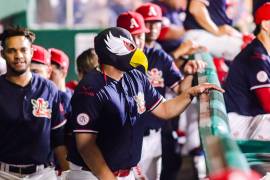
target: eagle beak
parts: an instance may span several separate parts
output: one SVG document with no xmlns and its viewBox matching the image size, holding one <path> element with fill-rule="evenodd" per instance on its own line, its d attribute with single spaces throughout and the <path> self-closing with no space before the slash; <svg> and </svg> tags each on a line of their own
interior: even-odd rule
<svg viewBox="0 0 270 180">
<path fill-rule="evenodd" d="M 148 60 L 144 53 L 141 50 L 137 49 L 136 50 L 131 59 L 130 64 L 131 66 L 135 68 L 139 66 L 143 66 L 145 70 L 146 73 L 148 69 Z"/>
</svg>

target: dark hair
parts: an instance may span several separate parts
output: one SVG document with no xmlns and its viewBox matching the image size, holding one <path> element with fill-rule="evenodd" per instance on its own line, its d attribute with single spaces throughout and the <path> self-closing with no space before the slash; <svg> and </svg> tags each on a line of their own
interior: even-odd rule
<svg viewBox="0 0 270 180">
<path fill-rule="evenodd" d="M 35 34 L 29 30 L 28 29 L 17 26 L 16 27 L 12 26 L 13 27 L 9 27 L 4 30 L 2 34 L 0 34 L 0 37 L 1 45 L 4 49 L 5 47 L 6 39 L 10 37 L 17 36 L 25 36 L 31 43 L 32 44 L 34 42 L 35 38 Z"/>
<path fill-rule="evenodd" d="M 98 57 L 94 49 L 95 48 L 90 48 L 86 50 L 81 53 L 77 58 L 76 63 L 78 72 L 82 73 L 84 75 L 86 74 L 93 69 L 96 68 L 93 63 L 93 61 L 95 58 L 98 59 Z"/>
<path fill-rule="evenodd" d="M 254 35 L 256 36 L 260 33 L 261 29 L 261 25 L 256 25 L 256 27 L 253 32 Z"/>
</svg>

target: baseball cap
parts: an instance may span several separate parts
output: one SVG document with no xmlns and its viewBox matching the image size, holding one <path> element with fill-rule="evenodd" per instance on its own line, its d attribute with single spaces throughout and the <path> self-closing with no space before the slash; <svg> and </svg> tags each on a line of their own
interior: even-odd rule
<svg viewBox="0 0 270 180">
<path fill-rule="evenodd" d="M 51 63 L 53 63 L 53 62 L 59 65 L 65 70 L 63 71 L 68 71 L 69 63 L 69 59 L 67 55 L 67 54 L 60 50 L 55 48 L 50 48 L 49 50 L 51 57 Z"/>
<path fill-rule="evenodd" d="M 264 20 L 270 20 L 270 2 L 268 2 L 264 4 L 257 9 L 255 13 L 255 22 L 257 25 L 262 24 L 260 23 Z"/>
<path fill-rule="evenodd" d="M 117 19 L 117 26 L 128 30 L 131 34 L 135 34 L 146 33 L 150 32 L 148 28 L 145 27 L 145 25 L 144 20 L 142 15 L 136 12 L 130 11 L 126 12 L 125 12 L 119 15 Z"/>
<path fill-rule="evenodd" d="M 33 43 L 32 47 L 33 49 L 33 53 L 32 62 L 37 62 L 42 64 L 49 65 L 50 63 L 50 55 L 48 51 L 43 47 L 38 45 L 34 45 Z"/>
<path fill-rule="evenodd" d="M 140 13 L 143 17 L 145 21 L 162 21 L 162 13 L 161 9 L 158 5 L 151 3 L 144 3 L 144 4 L 137 8 L 136 11 L 136 12 Z"/>
</svg>

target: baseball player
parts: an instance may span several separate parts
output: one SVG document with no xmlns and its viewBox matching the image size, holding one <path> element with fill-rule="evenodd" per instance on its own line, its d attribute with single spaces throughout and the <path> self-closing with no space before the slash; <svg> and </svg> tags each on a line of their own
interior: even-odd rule
<svg viewBox="0 0 270 180">
<path fill-rule="evenodd" d="M 83 78 L 87 73 L 93 69 L 97 68 L 98 66 L 98 58 L 95 52 L 94 48 L 90 48 L 84 51 L 77 57 L 76 62 L 76 68 L 78 72 L 78 78 L 79 80 L 83 79 Z"/>
<path fill-rule="evenodd" d="M 142 15 L 136 12 L 129 11 L 124 13 L 120 14 L 117 20 L 117 26 L 127 29 L 132 35 L 134 40 L 137 47 L 143 50 L 148 60 L 148 67 L 147 76 L 149 81 L 154 88 L 160 93 L 165 96 L 166 87 L 171 89 L 178 94 L 180 86 L 179 85 L 181 80 L 184 78 L 174 63 L 173 59 L 166 52 L 161 49 L 151 48 L 144 48 L 145 40 L 145 33 L 149 33 L 149 29 L 145 27 L 144 19 Z M 144 173 L 148 179 L 158 179 L 158 168 L 160 171 L 160 164 L 158 164 L 161 154 L 161 133 L 160 135 L 161 120 L 149 113 L 147 113 L 141 118 L 145 121 L 150 121 L 148 128 L 155 129 L 155 130 L 148 132 L 144 138 L 142 156 L 142 160 L 139 164 L 142 168 L 142 173 Z M 192 72 L 196 72 L 197 69 L 202 69 L 205 65 L 201 62 L 189 61 L 186 66 L 191 66 Z M 192 76 L 187 78 L 191 84 Z"/>
<path fill-rule="evenodd" d="M 143 135 L 147 122 L 139 118 L 146 112 L 150 111 L 161 119 L 169 119 L 178 115 L 187 107 L 193 97 L 210 89 L 222 90 L 211 84 L 204 84 L 188 89 L 175 99 L 163 102 L 163 98 L 150 84 L 146 76 L 134 68 L 142 65 L 146 71 L 148 66 L 146 56 L 136 47 L 131 35 L 126 29 L 115 27 L 106 29 L 98 34 L 95 38 L 95 50 L 98 56 L 101 69 L 90 71 L 80 83 L 76 89 L 71 102 L 72 106 L 72 117 L 74 129 L 73 147 L 70 151 L 69 156 L 71 170 L 68 175 L 68 179 L 106 179 L 110 180 L 117 179 L 134 179 L 134 175 L 130 171 L 132 167 L 136 166 L 140 159 Z"/>
<path fill-rule="evenodd" d="M 169 29 L 173 29 L 166 26 L 164 26 L 161 8 L 156 4 L 152 3 L 145 3 L 136 9 L 136 12 L 140 13 L 142 15 L 144 19 L 145 25 L 150 31 L 146 33 L 145 38 L 145 46 L 149 48 L 158 48 L 158 49 L 162 48 L 160 44 L 156 41 L 161 38 L 160 37 L 164 36 L 165 32 L 169 34 L 170 34 Z M 203 51 L 207 50 L 201 46 L 200 46 L 192 41 L 189 40 L 182 42 L 181 38 L 178 39 L 175 37 L 177 43 L 175 43 L 175 47 L 173 46 L 175 48 L 169 48 L 169 50 L 166 49 L 166 46 L 173 42 L 172 38 L 169 37 L 170 41 L 164 41 L 167 43 L 162 43 L 162 46 L 165 46 L 165 50 L 173 57 L 175 62 L 178 68 L 179 67 L 184 66 L 185 61 L 183 60 L 183 56 L 190 55 L 200 50 L 200 51 L 205 50 Z"/>
<path fill-rule="evenodd" d="M 65 123 L 63 114 L 59 108 L 60 106 L 57 87 L 49 81 L 31 72 L 30 67 L 31 59 L 33 54 L 32 43 L 36 36 L 28 30 L 19 27 L 15 28 L 5 29 L 0 38 L 3 49 L 1 53 L 7 64 L 7 74 L 0 76 L 0 147 L 0 179 L 19 180 L 17 179 L 49 180 L 56 180 L 55 171 L 51 164 L 52 160 L 52 149 L 53 150 L 63 157 L 58 158 L 61 166 L 64 155 L 63 126 Z"/>
<path fill-rule="evenodd" d="M 40 75 L 46 79 L 49 79 L 51 72 L 50 62 L 50 58 L 49 53 L 44 47 L 32 44 L 33 51 L 33 55 L 30 67 L 31 72 L 36 73 Z"/>
<path fill-rule="evenodd" d="M 233 60 L 236 55 L 240 52 L 243 42 L 241 33 L 232 27 L 232 20 L 227 17 L 226 10 L 226 0 L 189 0 L 186 13 L 186 18 L 184 22 L 184 26 L 187 31 L 185 35 L 185 39 L 193 40 L 200 45 L 204 46 L 216 57 L 223 57 L 227 60 Z"/>
<path fill-rule="evenodd" d="M 270 94 L 270 59 L 269 55 L 270 49 L 270 3 L 266 3 L 258 8 L 255 14 L 255 19 L 256 27 L 255 32 L 256 38 L 244 49 L 240 53 L 233 62 L 229 72 L 228 77 L 225 83 L 225 87 L 226 91 L 225 96 L 224 95 L 229 118 L 229 120 L 233 136 L 236 138 L 247 139 L 270 140 L 269 131 L 269 120 L 270 116 L 265 114 L 270 114 L 270 106 L 269 102 Z"/>
<path fill-rule="evenodd" d="M 65 80 L 68 72 L 69 64 L 69 59 L 67 55 L 61 50 L 54 48 L 53 48 L 48 49 L 48 50 L 50 54 L 50 59 L 51 63 L 52 71 L 50 78 L 56 85 L 58 87 L 59 91 L 60 102 L 61 102 L 64 113 L 65 118 L 68 119 L 70 115 L 71 111 L 71 107 L 70 102 L 73 92 L 68 88 L 66 88 Z M 69 146 L 72 131 L 71 130 L 71 125 L 69 121 L 68 120 L 65 126 L 65 142 L 66 146 Z M 58 161 L 56 161 L 56 168 L 57 170 L 61 170 L 58 164 Z M 68 164 L 65 164 L 65 169 L 68 169 Z"/>
</svg>

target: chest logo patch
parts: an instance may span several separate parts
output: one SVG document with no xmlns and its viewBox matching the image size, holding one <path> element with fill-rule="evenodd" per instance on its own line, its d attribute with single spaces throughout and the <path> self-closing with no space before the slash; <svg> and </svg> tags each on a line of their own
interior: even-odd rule
<svg viewBox="0 0 270 180">
<path fill-rule="evenodd" d="M 137 96 L 134 96 L 134 100 L 136 101 L 137 107 L 137 112 L 140 114 L 144 113 L 146 110 L 144 96 L 145 95 L 141 92 L 139 92 Z"/>
<path fill-rule="evenodd" d="M 53 110 L 49 109 L 49 105 L 48 101 L 46 101 L 42 98 L 38 98 L 37 100 L 33 99 L 31 99 L 31 102 L 33 106 L 33 110 L 32 112 L 35 117 L 40 117 L 49 118 L 50 120 L 52 111 Z"/>
<path fill-rule="evenodd" d="M 264 71 L 259 71 L 256 76 L 258 81 L 264 83 L 262 82 L 266 82 L 268 78 L 268 76 L 266 72 Z"/>
<path fill-rule="evenodd" d="M 151 69 L 151 70 L 147 72 L 148 79 L 153 87 L 164 87 L 164 82 L 163 75 L 162 71 L 160 71 L 156 68 L 155 68 Z"/>
<path fill-rule="evenodd" d="M 80 113 L 77 117 L 77 122 L 79 125 L 84 126 L 89 123 L 90 119 L 88 115 L 85 113 Z"/>
</svg>

